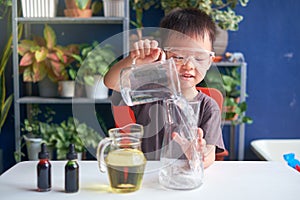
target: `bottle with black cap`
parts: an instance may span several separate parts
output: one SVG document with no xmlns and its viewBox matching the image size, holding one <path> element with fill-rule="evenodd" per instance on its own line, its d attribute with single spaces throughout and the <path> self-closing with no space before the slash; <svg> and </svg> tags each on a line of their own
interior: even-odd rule
<svg viewBox="0 0 300 200">
<path fill-rule="evenodd" d="M 66 158 L 67 156 L 68 161 L 65 166 L 65 192 L 69 193 L 73 193 L 78 191 L 79 189 L 79 166 L 77 162 L 77 153 L 75 150 L 75 146 L 74 144 L 70 144 L 69 147 L 69 153 L 68 151 Z"/>
<path fill-rule="evenodd" d="M 37 183 L 38 191 L 43 192 L 52 190 L 51 189 L 51 164 L 49 161 L 49 154 L 47 150 L 47 147 L 45 143 L 42 143 L 41 146 L 41 150 L 38 155 L 39 161 L 38 165 L 37 166 Z"/>
</svg>

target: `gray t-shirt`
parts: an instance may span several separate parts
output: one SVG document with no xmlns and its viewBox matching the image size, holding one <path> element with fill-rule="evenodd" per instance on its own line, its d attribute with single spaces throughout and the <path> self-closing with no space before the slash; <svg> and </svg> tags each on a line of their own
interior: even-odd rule
<svg viewBox="0 0 300 200">
<path fill-rule="evenodd" d="M 135 114 L 136 119 L 136 123 L 140 124 L 144 126 L 144 135 L 142 141 L 142 150 L 148 160 L 158 160 L 160 157 L 160 150 L 162 146 L 163 137 L 164 133 L 164 112 L 163 101 L 153 103 L 149 103 L 135 106 L 131 107 Z M 221 115 L 220 110 L 216 102 L 210 97 L 206 95 L 200 91 L 194 100 L 200 100 L 200 112 L 199 116 L 198 127 L 202 128 L 204 132 L 204 137 L 207 143 L 216 146 L 216 152 L 220 152 L 224 151 L 224 144 L 222 136 L 221 123 Z"/>
</svg>

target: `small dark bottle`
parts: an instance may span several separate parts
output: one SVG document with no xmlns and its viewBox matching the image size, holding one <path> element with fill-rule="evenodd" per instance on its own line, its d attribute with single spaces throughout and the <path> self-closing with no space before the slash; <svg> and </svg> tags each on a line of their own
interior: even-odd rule
<svg viewBox="0 0 300 200">
<path fill-rule="evenodd" d="M 77 151 L 76 153 L 74 144 L 70 144 L 69 149 L 69 153 L 68 151 L 66 158 L 67 156 L 68 161 L 65 166 L 65 192 L 69 193 L 73 193 L 78 191 L 79 189 L 79 166 L 77 162 Z"/>
<path fill-rule="evenodd" d="M 38 153 L 39 162 L 37 166 L 37 183 L 38 191 L 43 192 L 52 190 L 51 189 L 51 164 L 49 161 L 49 154 L 47 150 L 47 147 L 45 143 L 42 143 L 41 146 L 41 152 Z"/>
</svg>

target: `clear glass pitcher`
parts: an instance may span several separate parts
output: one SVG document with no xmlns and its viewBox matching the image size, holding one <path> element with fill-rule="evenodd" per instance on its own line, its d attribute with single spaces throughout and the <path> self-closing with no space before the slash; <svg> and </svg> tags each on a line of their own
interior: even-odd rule
<svg viewBox="0 0 300 200">
<path fill-rule="evenodd" d="M 120 76 L 120 88 L 123 99 L 128 106 L 131 106 L 146 103 L 153 102 L 167 98 L 172 98 L 180 93 L 180 84 L 177 69 L 173 59 L 169 59 L 148 64 L 140 65 L 136 65 L 134 64 L 130 67 L 122 69 Z"/>
<path fill-rule="evenodd" d="M 199 114 L 200 105 L 199 101 L 188 102 L 183 98 L 176 99 L 168 99 L 164 101 L 165 109 L 166 107 L 165 120 L 165 131 L 161 153 L 160 161 L 162 165 L 159 172 L 159 180 L 160 184 L 167 188 L 184 190 L 197 188 L 202 184 L 203 178 L 203 166 L 201 153 L 197 151 L 198 140 L 197 125 Z"/>
<path fill-rule="evenodd" d="M 106 168 L 107 170 L 111 187 L 113 192 L 122 193 L 132 192 L 137 190 L 140 188 L 143 176 L 146 163 L 146 159 L 141 149 L 141 139 L 143 135 L 143 126 L 138 124 L 134 124 L 132 123 L 120 128 L 113 128 L 108 131 L 109 137 L 105 138 L 98 143 L 97 154 L 97 158 L 99 167 L 101 172 L 106 172 Z M 105 150 L 109 145 L 110 147 L 106 157 L 105 156 Z"/>
</svg>

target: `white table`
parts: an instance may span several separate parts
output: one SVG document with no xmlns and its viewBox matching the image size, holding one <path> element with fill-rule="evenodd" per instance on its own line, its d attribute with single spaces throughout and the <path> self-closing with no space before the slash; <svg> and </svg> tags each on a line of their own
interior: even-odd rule
<svg viewBox="0 0 300 200">
<path fill-rule="evenodd" d="M 217 199 L 224 200 L 252 200 L 256 199 L 273 200 L 299 200 L 300 196 L 300 173 L 293 169 L 279 162 L 253 161 L 224 161 L 216 162 L 205 171 L 205 176 L 203 185 L 198 189 L 187 191 L 172 190 L 163 188 L 158 182 L 158 174 L 159 162 L 152 161 L 148 162 L 141 189 L 133 193 L 121 194 L 109 193 L 108 180 L 107 174 L 99 172 L 96 161 L 83 161 L 79 162 L 80 168 L 80 188 L 79 192 L 70 194 L 64 193 L 64 169 L 65 161 L 52 161 L 52 190 L 49 192 L 36 192 L 36 166 L 37 162 L 32 161 L 18 163 L 0 176 L 0 199 L 3 200 L 49 200 L 53 199 L 58 200 L 65 199 L 78 200 L 128 200 L 169 200 L 173 199 L 188 200 L 212 200 Z"/>
</svg>

